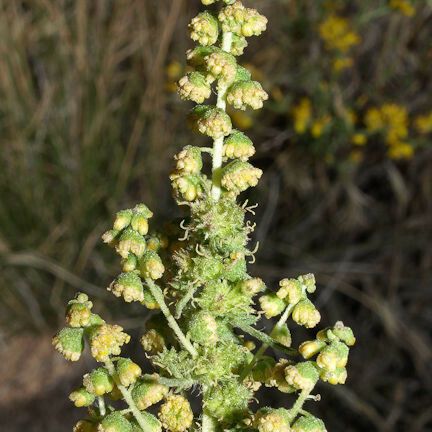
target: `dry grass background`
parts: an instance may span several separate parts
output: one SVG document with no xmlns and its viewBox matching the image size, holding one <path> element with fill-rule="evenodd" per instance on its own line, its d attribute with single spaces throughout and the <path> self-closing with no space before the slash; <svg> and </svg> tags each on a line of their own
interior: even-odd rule
<svg viewBox="0 0 432 432">
<path fill-rule="evenodd" d="M 12 431 L 69 431 L 77 414 L 65 398 L 76 382 L 76 370 L 60 363 L 48 346 L 49 335 L 62 319 L 64 301 L 78 289 L 87 291 L 132 331 L 140 332 L 140 310 L 121 306 L 102 290 L 116 270 L 113 257 L 100 244 L 99 238 L 115 210 L 143 199 L 162 218 L 175 212 L 167 178 L 173 153 L 194 138 L 183 126 L 187 106 L 165 90 L 165 67 L 172 59 L 180 59 L 190 43 L 184 29 L 199 2 L 176 0 L 46 0 L 16 1 L 0 0 L 0 341 L 0 429 Z M 406 165 L 385 160 L 336 170 L 290 146 L 283 115 L 268 109 L 254 128 L 258 150 L 256 163 L 266 171 L 262 183 L 248 199 L 258 202 L 256 239 L 261 243 L 254 272 L 270 283 L 289 275 L 315 271 L 320 287 L 318 301 L 327 325 L 341 318 L 355 329 L 359 344 L 352 353 L 348 386 L 322 389 L 323 401 L 317 405 L 330 431 L 401 431 L 420 432 L 432 430 L 431 328 L 432 324 L 432 150 L 422 152 Z M 248 59 L 288 90 L 296 83 L 296 60 L 283 54 L 290 42 L 286 37 L 284 20 L 296 1 L 255 2 L 270 18 L 274 29 L 249 51 Z M 405 82 L 412 72 L 406 49 L 415 31 L 432 22 L 430 12 L 405 29 L 396 52 L 385 52 L 377 67 L 386 61 Z M 380 83 L 382 88 L 398 91 L 407 104 L 424 104 L 431 96 L 429 79 L 414 98 L 412 89 L 398 85 L 393 74 L 389 82 Z M 369 50 L 374 53 L 373 34 L 368 34 Z M 423 43 L 430 43 L 430 33 L 421 34 Z M 314 1 L 302 4 L 313 11 Z"/>
</svg>

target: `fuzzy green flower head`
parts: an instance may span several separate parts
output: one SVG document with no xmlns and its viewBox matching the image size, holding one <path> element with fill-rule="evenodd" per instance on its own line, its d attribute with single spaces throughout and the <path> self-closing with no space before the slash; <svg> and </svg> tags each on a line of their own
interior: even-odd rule
<svg viewBox="0 0 432 432">
<path fill-rule="evenodd" d="M 264 101 L 268 100 L 268 95 L 263 89 L 260 83 L 253 81 L 241 81 L 233 84 L 230 88 L 227 94 L 227 102 L 236 109 L 245 110 L 249 107 L 255 110 L 262 108 Z"/>
<path fill-rule="evenodd" d="M 262 356 L 256 363 L 253 368 L 252 373 L 254 380 L 264 383 L 266 383 L 270 381 L 273 375 L 273 370 L 276 364 L 275 360 L 269 356 Z"/>
<path fill-rule="evenodd" d="M 231 159 L 235 158 L 245 162 L 246 161 L 255 154 L 255 148 L 251 140 L 243 133 L 239 131 L 235 130 L 224 141 L 223 153 L 224 157 Z"/>
<path fill-rule="evenodd" d="M 219 338 L 218 335 L 218 325 L 216 319 L 210 314 L 203 311 L 193 315 L 191 319 L 188 324 L 188 333 L 192 341 L 196 342 L 203 345 L 215 345 Z"/>
<path fill-rule="evenodd" d="M 207 99 L 211 96 L 211 88 L 209 83 L 204 75 L 199 72 L 191 72 L 186 75 L 179 80 L 177 86 L 177 90 L 180 97 L 184 100 L 189 100 L 201 104 Z"/>
<path fill-rule="evenodd" d="M 319 367 L 331 372 L 339 368 L 345 367 L 348 361 L 349 349 L 344 343 L 334 341 L 329 345 L 324 348 L 320 353 L 317 358 L 317 363 Z"/>
<path fill-rule="evenodd" d="M 159 402 L 168 395 L 168 388 L 165 386 L 157 382 L 157 377 L 154 379 L 147 379 L 139 381 L 134 387 L 132 391 L 132 397 L 139 410 L 143 410 Z"/>
<path fill-rule="evenodd" d="M 53 337 L 52 342 L 54 348 L 68 360 L 71 361 L 77 361 L 79 360 L 84 349 L 84 330 L 80 328 L 70 328 L 66 327 L 61 330 Z"/>
<path fill-rule="evenodd" d="M 92 405 L 95 400 L 95 394 L 91 393 L 84 388 L 81 388 L 74 391 L 69 395 L 69 399 L 73 402 L 76 407 L 87 407 L 91 405 Z"/>
<path fill-rule="evenodd" d="M 243 294 L 247 295 L 251 297 L 252 297 L 261 292 L 265 291 L 266 287 L 266 286 L 262 279 L 258 278 L 252 278 L 244 280 L 240 283 L 240 288 Z"/>
<path fill-rule="evenodd" d="M 331 333 L 335 336 L 341 341 L 345 343 L 346 345 L 351 347 L 355 344 L 356 340 L 356 339 L 353 332 L 351 328 L 344 325 L 343 322 L 340 321 L 339 320 L 331 330 Z"/>
<path fill-rule="evenodd" d="M 219 50 L 212 53 L 205 58 L 208 73 L 215 79 L 223 82 L 226 84 L 232 83 L 236 77 L 237 71 L 237 62 L 234 56 L 228 53 L 221 50 Z"/>
<path fill-rule="evenodd" d="M 254 167 L 247 162 L 235 160 L 224 167 L 222 174 L 221 183 L 224 189 L 235 195 L 237 195 L 250 187 L 256 186 L 262 175 L 262 170 Z"/>
<path fill-rule="evenodd" d="M 140 340 L 142 346 L 145 352 L 149 353 L 150 355 L 154 355 L 160 352 L 162 352 L 166 345 L 164 337 L 155 329 L 151 329 L 142 336 Z"/>
<path fill-rule="evenodd" d="M 103 233 L 102 237 L 102 241 L 112 247 L 116 247 L 118 243 L 118 239 L 120 232 L 120 231 L 112 229 Z"/>
<path fill-rule="evenodd" d="M 203 166 L 201 151 L 200 147 L 186 146 L 180 153 L 175 156 L 177 170 L 185 173 L 194 174 L 199 174 Z"/>
<path fill-rule="evenodd" d="M 98 427 L 98 432 L 132 432 L 132 424 L 119 412 L 114 411 L 106 416 L 101 422 Z"/>
<path fill-rule="evenodd" d="M 127 258 L 130 253 L 134 253 L 137 257 L 141 257 L 144 253 L 146 249 L 146 243 L 144 237 L 136 231 L 130 228 L 125 229 L 119 237 L 118 242 L 116 246 L 116 250 L 119 255 L 123 258 Z"/>
<path fill-rule="evenodd" d="M 91 329 L 89 336 L 89 341 L 92 355 L 97 361 L 102 362 L 107 360 L 112 355 L 120 355 L 122 346 L 130 341 L 130 336 L 123 332 L 123 328 L 117 325 L 102 324 Z"/>
<path fill-rule="evenodd" d="M 235 56 L 239 56 L 243 55 L 244 51 L 248 45 L 248 43 L 245 37 L 240 35 L 234 34 L 233 33 L 232 44 L 230 52 L 230 53 Z"/>
<path fill-rule="evenodd" d="M 191 111 L 190 120 L 194 127 L 201 133 L 215 139 L 221 138 L 230 134 L 232 130 L 232 124 L 230 116 L 223 110 L 214 106 L 202 105 L 198 105 Z"/>
<path fill-rule="evenodd" d="M 319 312 L 315 307 L 311 301 L 307 299 L 305 299 L 296 304 L 293 310 L 292 317 L 294 321 L 298 324 L 307 328 L 312 328 L 316 326 L 321 320 L 321 316 Z"/>
<path fill-rule="evenodd" d="M 144 213 L 135 213 L 132 218 L 131 222 L 131 226 L 133 230 L 137 231 L 140 235 L 144 235 L 143 236 L 147 234 L 149 230 L 149 225 L 148 220 L 145 215 Z"/>
<path fill-rule="evenodd" d="M 147 251 L 144 255 L 139 261 L 138 266 L 140 273 L 143 278 L 149 278 L 155 280 L 160 279 L 163 275 L 165 268 L 163 264 L 161 259 L 157 253 L 153 251 Z"/>
<path fill-rule="evenodd" d="M 288 304 L 292 305 L 296 305 L 299 301 L 306 297 L 302 289 L 301 283 L 296 279 L 291 279 L 285 278 L 279 282 L 280 289 L 276 292 L 278 297 L 285 300 Z"/>
<path fill-rule="evenodd" d="M 172 432 L 184 432 L 192 425 L 193 419 L 193 413 L 190 405 L 187 399 L 179 395 L 172 395 L 167 397 L 165 403 L 160 407 L 159 418 L 164 428 Z"/>
<path fill-rule="evenodd" d="M 267 318 L 272 318 L 281 314 L 287 305 L 274 293 L 272 293 L 261 296 L 259 300 L 261 308 Z"/>
<path fill-rule="evenodd" d="M 290 347 L 292 342 L 291 333 L 287 325 L 288 324 L 285 324 L 281 326 L 276 326 L 271 333 L 271 337 L 282 345 L 288 347 Z"/>
<path fill-rule="evenodd" d="M 254 427 L 258 429 L 259 432 L 291 432 L 289 420 L 288 411 L 282 408 L 277 409 L 267 408 L 262 408 L 255 414 L 254 419 Z"/>
<path fill-rule="evenodd" d="M 78 293 L 75 299 L 69 301 L 66 311 L 66 323 L 71 327 L 87 327 L 91 322 L 91 318 L 92 314 L 91 311 L 93 304 L 92 302 L 88 300 L 88 296 L 83 293 Z"/>
<path fill-rule="evenodd" d="M 280 392 L 285 393 L 292 393 L 296 391 L 296 389 L 286 381 L 285 376 L 285 370 L 290 364 L 289 360 L 284 359 L 280 359 L 277 364 L 273 367 L 270 378 L 264 383 L 269 387 L 276 387 Z"/>
<path fill-rule="evenodd" d="M 195 41 L 204 46 L 213 45 L 216 43 L 219 35 L 219 24 L 217 19 L 213 15 L 208 12 L 202 12 L 192 19 L 191 23 L 189 25 L 191 39 Z"/>
<path fill-rule="evenodd" d="M 184 200 L 188 202 L 192 202 L 201 197 L 203 192 L 202 185 L 202 181 L 200 176 L 194 175 L 184 175 L 176 172 L 170 176 L 172 182 L 172 186 L 174 191 L 177 196 Z"/>
<path fill-rule="evenodd" d="M 323 341 L 317 340 L 313 340 L 311 341 L 306 341 L 302 343 L 299 347 L 299 352 L 303 357 L 305 359 L 309 359 L 316 355 L 317 354 L 325 347 L 326 347 L 326 343 Z"/>
<path fill-rule="evenodd" d="M 123 258 L 121 262 L 121 264 L 123 272 L 131 272 L 137 269 L 138 258 L 133 254 L 129 254 L 127 258 Z"/>
<path fill-rule="evenodd" d="M 126 302 L 131 302 L 135 301 L 142 302 L 144 297 L 143 286 L 141 279 L 136 273 L 132 272 L 127 272 L 119 275 L 116 280 L 113 281 L 107 289 L 113 293 L 117 297 L 123 297 Z"/>
<path fill-rule="evenodd" d="M 133 208 L 134 216 L 135 214 L 139 214 L 141 215 L 147 219 L 149 219 L 153 217 L 153 213 L 145 204 L 141 203 L 139 204 L 138 204 Z"/>
<path fill-rule="evenodd" d="M 322 369 L 320 373 L 320 377 L 322 381 L 327 382 L 332 385 L 334 385 L 345 384 L 347 377 L 347 372 L 346 368 L 336 368 L 335 370 L 331 371 L 330 371 L 326 369 Z"/>
<path fill-rule="evenodd" d="M 308 390 L 312 389 L 315 385 L 319 378 L 319 372 L 317 368 L 313 362 L 302 362 L 295 365 L 290 365 L 285 368 L 285 378 L 288 384 L 295 388 L 299 390 Z"/>
<path fill-rule="evenodd" d="M 123 386 L 127 387 L 135 383 L 140 376 L 141 376 L 142 372 L 141 368 L 135 363 L 131 360 L 127 358 L 122 358 L 117 361 L 116 366 L 116 371 L 118 378 L 120 382 Z"/>
<path fill-rule="evenodd" d="M 91 421 L 87 420 L 79 420 L 73 428 L 73 432 L 97 432 L 98 427 L 97 424 Z"/>
<path fill-rule="evenodd" d="M 302 275 L 298 277 L 298 281 L 304 286 L 306 291 L 309 293 L 314 293 L 316 290 L 316 281 L 315 276 L 311 273 L 303 275 Z"/>
<path fill-rule="evenodd" d="M 117 213 L 114 221 L 113 228 L 115 230 L 120 231 L 126 228 L 130 225 L 131 219 L 132 221 L 133 211 L 130 209 L 125 209 L 127 210 L 122 210 L 118 212 Z"/>
<path fill-rule="evenodd" d="M 292 427 L 292 432 L 327 432 L 325 425 L 323 421 L 311 415 L 302 416 L 296 421 Z"/>
<path fill-rule="evenodd" d="M 90 393 L 96 396 L 101 396 L 105 394 L 110 393 L 114 388 L 114 382 L 107 369 L 103 367 L 95 369 L 89 373 L 85 374 L 83 378 L 83 384 L 86 390 Z"/>
</svg>

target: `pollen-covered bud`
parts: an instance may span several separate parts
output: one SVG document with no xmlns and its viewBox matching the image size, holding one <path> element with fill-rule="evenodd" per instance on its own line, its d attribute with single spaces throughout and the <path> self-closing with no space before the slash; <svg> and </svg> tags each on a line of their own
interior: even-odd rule
<svg viewBox="0 0 432 432">
<path fill-rule="evenodd" d="M 136 270 L 138 261 L 137 257 L 133 254 L 130 254 L 126 257 L 128 258 L 123 258 L 121 262 L 123 272 L 131 272 L 135 270 Z"/>
<path fill-rule="evenodd" d="M 254 416 L 254 421 L 253 425 L 260 432 L 289 432 L 291 431 L 290 427 L 288 411 L 282 408 L 277 409 L 267 408 L 261 408 Z"/>
<path fill-rule="evenodd" d="M 242 293 L 251 297 L 252 297 L 259 293 L 264 291 L 266 288 L 266 286 L 262 279 L 258 278 L 250 278 L 252 279 L 243 280 L 240 284 L 240 289 Z"/>
<path fill-rule="evenodd" d="M 119 255 L 123 258 L 127 258 L 130 253 L 134 253 L 137 257 L 141 257 L 144 253 L 146 249 L 146 243 L 144 237 L 136 231 L 132 229 L 128 228 L 120 235 L 119 240 L 116 246 L 116 250 Z"/>
<path fill-rule="evenodd" d="M 273 369 L 276 364 L 275 360 L 271 357 L 267 356 L 263 356 L 262 358 L 257 361 L 252 370 L 252 375 L 254 380 L 264 383 L 268 383 L 271 379 L 273 375 Z"/>
<path fill-rule="evenodd" d="M 84 330 L 81 328 L 69 328 L 67 327 L 62 329 L 53 337 L 52 342 L 54 348 L 68 360 L 73 361 L 78 361 L 84 349 L 84 340 L 83 336 Z"/>
<path fill-rule="evenodd" d="M 285 376 L 285 371 L 286 367 L 290 365 L 289 361 L 285 359 L 280 359 L 276 365 L 272 368 L 271 375 L 265 384 L 269 387 L 276 387 L 280 392 L 288 394 L 296 391 L 296 389 L 286 381 Z"/>
<path fill-rule="evenodd" d="M 217 19 L 212 15 L 208 12 L 202 12 L 192 19 L 191 23 L 189 25 L 191 39 L 195 41 L 204 46 L 212 45 L 216 43 L 219 35 L 219 25 Z"/>
<path fill-rule="evenodd" d="M 320 373 L 320 377 L 322 381 L 327 382 L 332 385 L 345 384 L 347 377 L 347 372 L 346 368 L 342 367 L 344 368 L 338 368 L 332 371 L 330 371 L 326 369 L 322 369 Z"/>
<path fill-rule="evenodd" d="M 292 432 L 327 432 L 325 425 L 323 421 L 311 415 L 302 416 L 293 424 L 292 428 Z"/>
<path fill-rule="evenodd" d="M 132 424 L 119 412 L 114 411 L 106 416 L 100 423 L 98 427 L 98 432 L 132 432 Z"/>
<path fill-rule="evenodd" d="M 140 273 L 143 278 L 149 278 L 155 280 L 160 279 L 163 275 L 165 268 L 163 264 L 161 259 L 157 253 L 152 251 L 147 251 L 144 255 L 139 261 L 139 269 Z"/>
<path fill-rule="evenodd" d="M 202 103 L 211 96 L 211 89 L 210 85 L 205 76 L 198 72 L 190 72 L 179 80 L 177 85 L 177 89 L 178 93 L 183 100 L 190 100 L 196 103 Z"/>
<path fill-rule="evenodd" d="M 133 215 L 133 211 L 130 209 L 125 209 L 127 210 L 122 210 L 116 213 L 115 222 L 114 220 L 113 229 L 119 231 L 120 231 L 128 227 L 129 226 Z"/>
<path fill-rule="evenodd" d="M 162 352 L 166 345 L 164 337 L 155 329 L 151 329 L 142 336 L 140 340 L 144 350 L 145 351 L 152 355 Z"/>
<path fill-rule="evenodd" d="M 90 324 L 92 315 L 91 310 L 93 305 L 91 301 L 88 300 L 88 296 L 82 293 L 78 293 L 75 299 L 69 301 L 66 312 L 66 323 L 71 327 L 86 327 Z"/>
<path fill-rule="evenodd" d="M 302 300 L 294 307 L 292 315 L 293 320 L 298 324 L 307 328 L 312 328 L 316 326 L 320 322 L 321 316 L 319 312 L 315 307 L 311 301 L 307 299 Z"/>
<path fill-rule="evenodd" d="M 162 430 L 162 426 L 159 420 L 152 414 L 146 411 L 141 411 L 141 415 L 144 419 L 146 426 L 146 432 L 161 432 Z M 138 424 L 135 420 L 131 420 L 132 426 L 133 427 L 132 432 L 143 432 L 143 430 Z"/>
<path fill-rule="evenodd" d="M 149 219 L 153 217 L 153 213 L 145 204 L 141 203 L 139 204 L 137 204 L 133 209 L 134 214 L 140 214 L 147 219 Z"/>
<path fill-rule="evenodd" d="M 221 180 L 221 185 L 228 191 L 234 194 L 237 194 L 244 191 L 250 187 L 256 186 L 262 175 L 262 170 L 254 167 L 250 163 L 235 160 L 224 167 Z"/>
<path fill-rule="evenodd" d="M 227 102 L 236 109 L 245 110 L 249 107 L 255 110 L 259 109 L 263 107 L 263 102 L 268 100 L 268 95 L 263 89 L 260 83 L 253 81 L 240 81 L 233 84 L 230 88 L 227 94 Z"/>
<path fill-rule="evenodd" d="M 102 362 L 107 360 L 110 355 L 119 355 L 121 352 L 121 347 L 130 341 L 130 336 L 122 331 L 124 329 L 117 325 L 104 324 L 91 329 L 89 336 L 89 340 L 92 356 L 98 361 Z"/>
<path fill-rule="evenodd" d="M 159 418 L 164 428 L 172 432 L 183 432 L 191 426 L 193 421 L 193 413 L 190 404 L 183 396 L 177 395 L 172 395 L 167 397 L 166 401 L 161 405 L 159 412 Z"/>
<path fill-rule="evenodd" d="M 142 302 L 141 302 L 147 309 L 152 310 L 160 309 L 159 303 L 156 300 L 151 292 L 148 288 L 144 288 L 144 297 Z"/>
<path fill-rule="evenodd" d="M 143 286 L 140 276 L 133 272 L 127 272 L 119 275 L 116 280 L 113 281 L 107 289 L 113 293 L 117 297 L 123 297 L 126 302 L 131 302 L 135 301 L 142 302 L 144 295 L 143 290 Z"/>
<path fill-rule="evenodd" d="M 135 213 L 132 218 L 131 221 L 131 225 L 132 229 L 136 231 L 141 235 L 143 236 L 147 234 L 149 229 L 149 225 L 148 220 L 144 214 L 145 213 Z"/>
<path fill-rule="evenodd" d="M 144 410 L 153 405 L 161 401 L 167 395 L 169 390 L 168 387 L 158 383 L 155 379 L 144 379 L 146 380 L 139 381 L 134 387 L 132 391 L 132 397 L 139 410 Z"/>
<path fill-rule="evenodd" d="M 308 293 L 314 293 L 316 290 L 316 280 L 314 275 L 310 273 L 308 274 L 302 275 L 298 277 L 298 281 L 303 285 Z"/>
<path fill-rule="evenodd" d="M 96 396 L 101 396 L 108 393 L 112 391 L 114 387 L 114 383 L 113 379 L 106 368 L 102 367 L 95 369 L 89 373 L 85 374 L 83 378 L 83 384 L 86 390 L 90 393 Z"/>
<path fill-rule="evenodd" d="M 203 166 L 202 156 L 200 148 L 191 146 L 186 146 L 180 153 L 175 156 L 177 170 L 187 173 L 192 174 L 198 174 L 201 170 Z"/>
<path fill-rule="evenodd" d="M 261 308 L 267 318 L 272 318 L 282 313 L 286 306 L 283 300 L 279 298 L 273 293 L 261 296 L 259 300 Z"/>
<path fill-rule="evenodd" d="M 92 421 L 88 420 L 79 420 L 73 428 L 73 432 L 97 432 L 97 424 Z"/>
<path fill-rule="evenodd" d="M 214 78 L 228 84 L 233 82 L 236 76 L 237 68 L 237 64 L 236 60 L 234 56 L 228 53 L 221 50 L 219 50 L 212 53 L 205 58 L 207 70 L 212 76 Z"/>
<path fill-rule="evenodd" d="M 169 242 L 167 237 L 163 235 L 159 234 L 157 234 L 152 236 L 147 239 L 147 249 L 155 252 L 159 252 L 160 249 L 164 249 L 168 246 Z"/>
<path fill-rule="evenodd" d="M 112 247 L 116 246 L 116 245 L 118 241 L 118 237 L 120 233 L 120 231 L 112 229 L 105 232 L 102 236 L 102 241 Z"/>
<path fill-rule="evenodd" d="M 142 372 L 141 368 L 135 363 L 131 360 L 126 358 L 122 358 L 117 361 L 116 366 L 116 372 L 121 384 L 126 387 L 131 386 L 129 385 L 134 384 Z"/>
<path fill-rule="evenodd" d="M 224 140 L 223 155 L 227 158 L 236 158 L 241 160 L 246 161 L 255 154 L 255 150 L 256 151 L 252 142 L 245 134 L 236 130 Z"/>
<path fill-rule="evenodd" d="M 182 175 L 176 172 L 170 176 L 172 182 L 172 186 L 177 195 L 179 195 L 186 201 L 191 202 L 195 200 L 201 196 L 203 191 L 202 189 L 200 177 L 195 175 Z"/>
<path fill-rule="evenodd" d="M 353 332 L 351 328 L 344 325 L 343 322 L 339 321 L 335 325 L 331 331 L 336 337 L 347 345 L 352 346 L 356 343 L 356 339 Z"/>
<path fill-rule="evenodd" d="M 345 367 L 348 361 L 349 349 L 344 343 L 335 341 L 328 345 L 322 349 L 316 360 L 319 367 L 325 369 L 329 371 L 333 371 L 339 368 Z"/>
<path fill-rule="evenodd" d="M 216 139 L 221 138 L 230 134 L 232 130 L 232 124 L 230 116 L 223 110 L 213 106 L 197 105 L 191 112 L 189 119 L 193 127 L 197 129 L 201 133 Z"/>
<path fill-rule="evenodd" d="M 304 359 L 309 359 L 311 358 L 320 352 L 326 345 L 326 343 L 322 341 L 318 340 L 313 340 L 311 341 L 306 341 L 301 344 L 299 348 L 299 351 L 301 355 L 302 355 Z"/>
<path fill-rule="evenodd" d="M 259 36 L 262 32 L 266 30 L 267 22 L 268 22 L 267 18 L 260 14 L 254 9 L 245 8 L 240 1 L 237 1 L 230 6 L 225 7 L 219 14 L 219 20 L 222 25 L 222 30 L 225 32 L 232 32 L 245 37 L 255 36 Z"/>
<path fill-rule="evenodd" d="M 271 337 L 276 341 L 286 347 L 290 347 L 292 342 L 291 333 L 286 323 L 281 326 L 276 326 L 271 333 Z"/>
<path fill-rule="evenodd" d="M 87 407 L 91 405 L 92 405 L 95 400 L 95 395 L 91 393 L 84 388 L 81 388 L 74 391 L 69 395 L 69 399 L 73 402 L 76 407 Z"/>
<path fill-rule="evenodd" d="M 243 55 L 245 49 L 248 45 L 248 43 L 245 37 L 235 34 L 233 34 L 231 49 L 230 51 L 232 55 L 237 56 Z"/>
<path fill-rule="evenodd" d="M 285 368 L 285 378 L 287 383 L 298 390 L 311 390 L 315 385 L 319 378 L 319 372 L 317 368 L 313 362 L 302 362 L 295 365 L 290 365 Z"/>
<path fill-rule="evenodd" d="M 290 279 L 286 278 L 286 279 L 281 280 L 279 284 L 281 286 L 277 292 L 277 296 L 282 299 L 284 299 L 287 303 L 291 305 L 295 305 L 301 300 L 305 297 L 301 284 L 297 279 Z"/>
<path fill-rule="evenodd" d="M 199 313 L 193 315 L 193 316 L 188 324 L 188 333 L 192 341 L 196 342 L 203 345 L 215 345 L 219 338 L 218 335 L 218 325 L 216 319 L 210 314 L 203 311 Z"/>
</svg>

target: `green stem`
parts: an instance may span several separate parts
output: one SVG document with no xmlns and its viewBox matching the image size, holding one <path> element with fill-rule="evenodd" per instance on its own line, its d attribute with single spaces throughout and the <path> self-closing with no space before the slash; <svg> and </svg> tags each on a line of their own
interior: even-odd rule
<svg viewBox="0 0 432 432">
<path fill-rule="evenodd" d="M 213 146 L 212 169 L 212 197 L 215 201 L 219 200 L 221 194 L 220 173 L 223 161 L 223 151 L 224 137 L 221 137 L 214 140 Z M 217 91 L 217 107 L 226 112 L 226 94 L 228 89 L 228 85 L 220 80 Z M 232 32 L 224 32 L 222 38 L 222 50 L 227 52 L 231 51 L 233 36 Z"/>
<path fill-rule="evenodd" d="M 314 386 L 313 386 L 309 389 L 302 390 L 297 400 L 293 406 L 289 411 L 288 417 L 289 419 L 290 424 L 291 424 L 300 412 L 311 391 L 312 391 Z"/>
<path fill-rule="evenodd" d="M 215 420 L 215 419 L 210 416 L 204 411 L 203 410 L 202 418 L 201 431 L 204 432 L 215 432 L 217 428 L 217 424 Z"/>
<path fill-rule="evenodd" d="M 197 357 L 198 353 L 189 340 L 182 331 L 174 318 L 165 302 L 164 296 L 162 290 L 156 285 L 152 279 L 147 278 L 146 282 L 152 294 L 159 306 L 162 312 L 165 316 L 170 327 L 174 332 L 180 342 L 184 347 L 193 357 Z"/>
<path fill-rule="evenodd" d="M 101 416 L 104 417 L 106 413 L 106 409 L 104 397 L 102 396 L 97 397 L 99 410 Z"/>
</svg>

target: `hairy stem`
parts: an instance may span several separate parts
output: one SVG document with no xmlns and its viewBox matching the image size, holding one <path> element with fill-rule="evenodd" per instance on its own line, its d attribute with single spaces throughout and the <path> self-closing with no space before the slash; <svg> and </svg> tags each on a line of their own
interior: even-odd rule
<svg viewBox="0 0 432 432">
<path fill-rule="evenodd" d="M 224 137 L 214 139 L 213 147 L 212 168 L 212 197 L 215 201 L 219 200 L 221 194 L 220 175 L 223 159 L 223 149 Z M 217 94 L 217 107 L 222 110 L 226 111 L 226 93 L 228 89 L 228 85 L 220 80 L 218 87 Z M 231 32 L 224 32 L 222 40 L 222 50 L 229 52 L 231 49 L 233 36 Z"/>
<path fill-rule="evenodd" d="M 302 390 L 297 400 L 293 406 L 289 411 L 288 417 L 289 419 L 290 424 L 291 424 L 300 412 L 311 391 L 312 391 L 314 386 L 313 386 L 309 389 Z"/>
<path fill-rule="evenodd" d="M 197 357 L 198 353 L 189 340 L 184 334 L 177 323 L 168 307 L 165 302 L 163 293 L 161 289 L 156 285 L 152 279 L 147 278 L 146 282 L 152 294 L 159 306 L 162 312 L 165 316 L 170 327 L 174 332 L 180 342 L 184 347 L 193 357 Z"/>
</svg>

